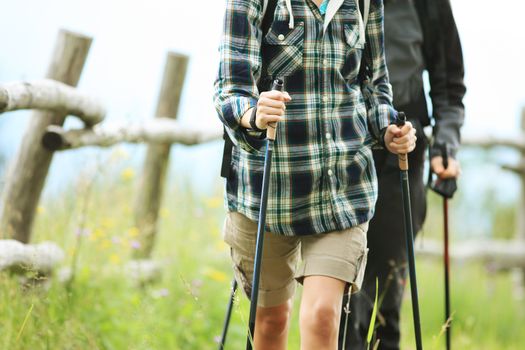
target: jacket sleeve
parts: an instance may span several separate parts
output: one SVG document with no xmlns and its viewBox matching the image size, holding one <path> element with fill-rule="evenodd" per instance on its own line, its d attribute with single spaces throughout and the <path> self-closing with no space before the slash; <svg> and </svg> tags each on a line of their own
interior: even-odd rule
<svg viewBox="0 0 525 350">
<path fill-rule="evenodd" d="M 434 32 L 424 37 L 426 41 L 433 38 L 428 44 L 432 46 L 426 52 L 427 69 L 429 73 L 430 87 L 430 93 L 433 109 L 432 115 L 435 122 L 434 133 L 435 145 L 446 143 L 450 145 L 451 156 L 455 158 L 460 142 L 460 130 L 464 121 L 464 109 L 463 100 L 466 90 L 464 83 L 464 68 L 461 43 L 449 0 L 433 1 L 429 10 L 428 30 Z M 436 147 L 432 147 L 431 156 L 440 155 L 440 150 Z"/>
<path fill-rule="evenodd" d="M 375 139 L 382 144 L 381 135 L 383 129 L 387 127 L 390 123 L 395 121 L 396 113 L 392 105 L 392 88 L 389 82 L 388 72 L 386 64 L 384 45 L 384 9 L 382 0 L 372 0 L 366 30 L 366 37 L 367 47 L 363 54 L 369 55 L 368 65 L 371 72 L 370 76 L 371 80 L 368 85 L 372 92 L 367 96 L 368 106 L 368 116 L 371 132 Z"/>
<path fill-rule="evenodd" d="M 240 124 L 240 120 L 247 110 L 256 106 L 259 94 L 256 83 L 260 75 L 261 59 L 260 53 L 261 41 L 261 24 L 263 13 L 261 0 L 227 0 L 223 31 L 219 49 L 220 59 L 218 74 L 214 84 L 214 104 L 221 122 L 225 125 L 227 131 L 234 144 L 249 152 L 257 152 L 263 145 L 260 138 L 250 136 Z"/>
</svg>

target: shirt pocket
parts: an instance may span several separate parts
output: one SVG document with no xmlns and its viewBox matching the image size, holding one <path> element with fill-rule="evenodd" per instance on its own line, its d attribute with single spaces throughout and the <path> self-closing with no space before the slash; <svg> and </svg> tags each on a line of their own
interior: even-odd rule
<svg viewBox="0 0 525 350">
<path fill-rule="evenodd" d="M 289 77 L 303 68 L 304 31 L 304 22 L 299 22 L 292 30 L 288 26 L 288 21 L 275 21 L 263 41 L 263 49 L 264 61 L 267 62 L 267 74 L 273 77 Z"/>
<path fill-rule="evenodd" d="M 345 24 L 343 28 L 343 32 L 345 49 L 345 57 L 343 66 L 342 71 L 343 76 L 348 80 L 354 80 L 358 75 L 359 70 L 364 47 L 364 44 L 360 42 L 360 34 L 359 25 L 357 22 L 353 24 Z"/>
</svg>

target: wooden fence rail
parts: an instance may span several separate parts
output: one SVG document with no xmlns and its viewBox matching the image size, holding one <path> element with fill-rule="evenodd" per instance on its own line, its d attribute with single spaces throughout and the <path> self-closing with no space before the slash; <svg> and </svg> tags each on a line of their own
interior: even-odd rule
<svg viewBox="0 0 525 350">
<path fill-rule="evenodd" d="M 68 85 L 54 80 L 46 79 L 41 80 L 9 83 L 0 85 L 0 113 L 24 109 L 31 109 L 44 110 L 52 112 L 58 112 L 62 114 L 77 116 L 83 121 L 86 126 L 92 126 L 103 121 L 106 114 L 106 110 L 100 102 L 89 95 L 80 92 L 76 89 Z"/>
<path fill-rule="evenodd" d="M 47 128 L 43 138 L 43 146 L 50 150 L 55 151 L 69 150 L 87 146 L 109 147 L 119 143 L 157 143 L 180 144 L 189 146 L 196 145 L 220 139 L 223 131 L 220 127 L 205 129 L 189 125 L 185 125 L 170 118 L 151 118 L 153 119 L 132 123 L 105 123 L 98 125 L 90 129 L 79 129 L 67 130 L 58 126 L 50 126 Z"/>
</svg>

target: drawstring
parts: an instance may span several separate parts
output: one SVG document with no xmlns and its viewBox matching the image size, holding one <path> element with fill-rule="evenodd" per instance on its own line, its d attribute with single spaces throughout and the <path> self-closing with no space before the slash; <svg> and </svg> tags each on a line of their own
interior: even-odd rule
<svg viewBox="0 0 525 350">
<path fill-rule="evenodd" d="M 292 7 L 291 0 L 285 0 L 286 6 L 290 16 L 289 27 L 291 29 L 295 28 L 294 27 L 294 17 Z"/>
</svg>

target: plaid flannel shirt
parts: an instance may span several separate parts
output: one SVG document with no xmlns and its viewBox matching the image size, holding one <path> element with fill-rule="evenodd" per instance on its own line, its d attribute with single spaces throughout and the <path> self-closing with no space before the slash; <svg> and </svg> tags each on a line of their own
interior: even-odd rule
<svg viewBox="0 0 525 350">
<path fill-rule="evenodd" d="M 228 210 L 240 212 L 254 221 L 258 220 L 264 164 L 263 142 L 251 136 L 240 124 L 240 119 L 247 110 L 256 106 L 260 91 L 267 90 L 273 77 L 284 78 L 285 90 L 292 96 L 292 101 L 288 103 L 284 120 L 278 124 L 274 150 L 266 222 L 268 231 L 284 235 L 307 235 L 346 229 L 372 219 L 377 193 L 377 182 L 371 148 L 379 139 L 381 132 L 395 117 L 384 55 L 383 36 L 383 0 L 372 0 L 366 32 L 355 0 L 331 0 L 324 17 L 312 0 L 291 0 L 292 12 L 284 0 L 279 0 L 271 27 L 263 38 L 261 24 L 263 17 L 262 0 L 227 0 L 224 30 L 220 46 L 220 64 L 215 86 L 214 102 L 219 116 L 236 145 L 233 151 L 230 175 L 226 182 L 226 199 Z M 363 91 L 358 77 L 364 45 L 362 33 L 366 33 L 366 44 L 371 55 L 371 81 Z"/>
</svg>

